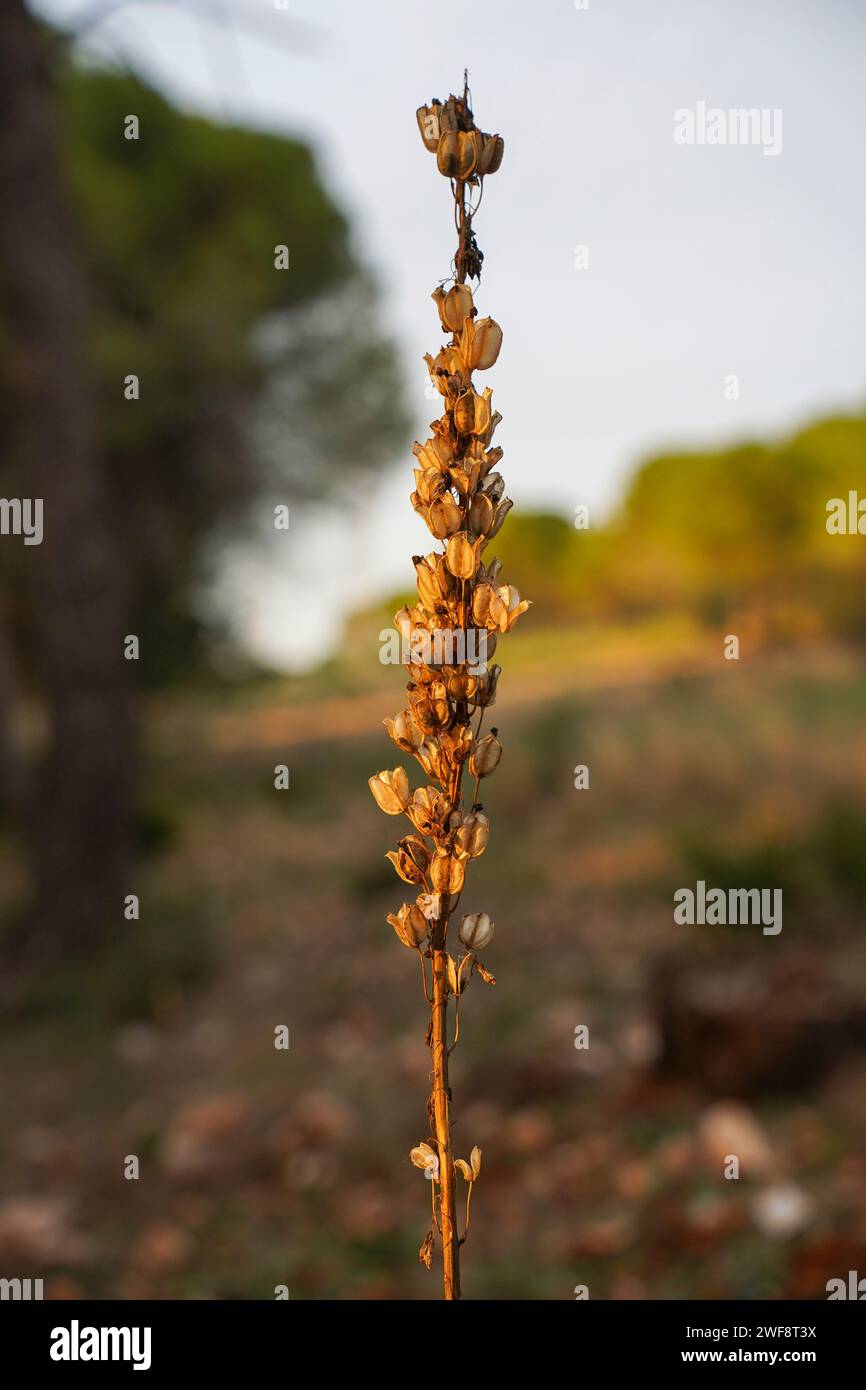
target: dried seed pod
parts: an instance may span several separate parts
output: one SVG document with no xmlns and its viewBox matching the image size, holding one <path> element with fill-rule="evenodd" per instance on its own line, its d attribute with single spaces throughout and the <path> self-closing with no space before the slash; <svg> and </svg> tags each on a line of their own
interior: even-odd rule
<svg viewBox="0 0 866 1390">
<path fill-rule="evenodd" d="M 461 435 L 483 437 L 490 428 L 492 418 L 490 401 L 492 393 L 489 387 L 480 394 L 470 387 L 459 396 L 454 404 L 453 415 L 455 426 Z"/>
<path fill-rule="evenodd" d="M 459 929 L 458 934 L 460 941 L 469 950 L 475 952 L 485 949 L 491 940 L 494 932 L 494 924 L 488 913 L 481 912 L 464 916 Z"/>
<path fill-rule="evenodd" d="M 475 745 L 470 760 L 470 770 L 475 777 L 480 778 L 490 775 L 498 766 L 502 753 L 502 745 L 495 733 L 491 732 L 483 738 Z"/>
<path fill-rule="evenodd" d="M 423 469 L 444 472 L 453 460 L 453 447 L 447 437 L 437 436 L 421 444 L 416 441 L 413 447 L 413 453 Z"/>
<path fill-rule="evenodd" d="M 449 697 L 454 700 L 474 698 L 478 685 L 478 677 L 466 671 L 459 671 L 448 676 L 447 687 Z"/>
<path fill-rule="evenodd" d="M 427 922 L 432 924 L 438 922 L 442 909 L 442 900 L 439 892 L 420 895 L 416 898 L 416 905 Z"/>
<path fill-rule="evenodd" d="M 481 131 L 444 130 L 440 135 L 437 150 L 437 167 L 445 177 L 462 180 L 470 178 L 475 171 L 483 151 Z"/>
<path fill-rule="evenodd" d="M 434 467 L 424 467 L 414 470 L 414 475 L 417 493 L 422 502 L 430 503 L 434 501 L 446 491 L 448 485 L 444 473 Z"/>
<path fill-rule="evenodd" d="M 473 1147 L 470 1156 L 470 1164 L 474 1178 L 478 1177 L 481 1171 L 482 1151 L 477 1145 Z"/>
<path fill-rule="evenodd" d="M 500 665 L 496 664 L 489 668 L 481 680 L 476 697 L 479 706 L 485 708 L 495 703 L 498 680 L 501 670 Z"/>
<path fill-rule="evenodd" d="M 498 558 L 494 558 L 486 564 L 479 567 L 477 577 L 478 583 L 488 583 L 495 587 L 501 568 L 501 562 Z"/>
<path fill-rule="evenodd" d="M 480 856 L 486 848 L 489 838 L 489 819 L 481 812 L 472 812 L 465 817 L 455 836 L 455 848 L 474 859 Z"/>
<path fill-rule="evenodd" d="M 448 334 L 458 334 L 473 310 L 473 293 L 467 285 L 454 285 L 445 292 L 440 284 L 432 293 L 432 298 L 439 313 L 439 320 Z"/>
<path fill-rule="evenodd" d="M 427 739 L 415 755 L 422 768 L 427 776 L 441 780 L 445 769 L 441 751 L 437 742 L 433 739 Z"/>
<path fill-rule="evenodd" d="M 439 850 L 434 855 L 430 864 L 429 875 L 432 886 L 440 892 L 450 894 L 458 894 L 462 889 L 465 877 L 465 868 L 462 861 L 445 850 Z"/>
<path fill-rule="evenodd" d="M 462 512 L 450 494 L 446 494 L 430 504 L 425 513 L 425 519 L 432 534 L 438 539 L 444 539 L 456 533 L 460 528 L 462 521 Z"/>
<path fill-rule="evenodd" d="M 499 412 L 495 410 L 490 417 L 489 425 L 484 433 L 481 437 L 484 447 L 487 448 L 495 430 L 502 418 Z"/>
<path fill-rule="evenodd" d="M 446 967 L 448 986 L 451 993 L 459 997 L 464 991 L 471 975 L 463 973 L 463 961 L 458 965 L 450 955 L 448 955 Z"/>
<path fill-rule="evenodd" d="M 390 771 L 384 770 L 367 780 L 368 784 L 377 803 L 385 813 L 395 815 L 404 812 L 409 804 L 410 792 L 408 777 L 402 766 Z"/>
<path fill-rule="evenodd" d="M 436 153 L 440 136 L 440 116 L 442 109 L 441 103 L 434 101 L 430 105 L 419 107 L 416 112 L 416 118 L 424 144 L 428 151 Z M 486 146 L 482 146 L 482 159 L 486 159 Z"/>
<path fill-rule="evenodd" d="M 484 491 L 479 491 L 474 495 L 469 511 L 468 521 L 471 531 L 478 535 L 489 536 L 495 517 L 495 507 L 489 496 Z"/>
<path fill-rule="evenodd" d="M 511 630 L 518 619 L 531 605 L 529 601 L 521 600 L 519 593 L 515 586 L 509 585 L 502 585 L 495 590 L 490 602 L 488 612 L 488 625 L 496 627 L 502 632 L 507 632 Z"/>
<path fill-rule="evenodd" d="M 413 753 L 420 747 L 424 740 L 424 735 L 409 710 L 399 713 L 394 720 L 386 718 L 383 722 L 390 736 L 396 745 L 406 752 Z"/>
<path fill-rule="evenodd" d="M 500 352 L 503 337 L 501 327 L 490 316 L 480 319 L 467 321 L 461 336 L 461 355 L 469 371 L 486 370 L 494 365 Z"/>
<path fill-rule="evenodd" d="M 389 851 L 385 856 L 393 865 L 399 876 L 406 882 L 417 885 L 422 884 L 425 880 L 425 874 L 426 864 L 423 868 L 417 864 L 411 854 L 401 844 L 396 851 Z"/>
<path fill-rule="evenodd" d="M 472 604 L 472 615 L 475 622 L 484 627 L 488 626 L 488 616 L 490 604 L 494 592 L 493 587 L 488 581 L 476 582 L 474 590 Z"/>
<path fill-rule="evenodd" d="M 482 134 L 482 150 L 478 163 L 477 172 L 482 177 L 496 172 L 500 168 L 504 152 L 504 142 L 501 136 L 497 135 Z"/>
<path fill-rule="evenodd" d="M 422 604 L 429 609 L 433 609 L 435 605 L 441 598 L 441 594 L 435 572 L 426 559 L 419 557 L 414 562 L 416 571 L 418 592 Z"/>
<path fill-rule="evenodd" d="M 433 787 L 417 788 L 405 812 L 421 836 L 433 836 L 441 834 L 452 809 L 444 795 Z"/>
<path fill-rule="evenodd" d="M 413 714 L 416 722 L 426 735 L 431 735 L 447 728 L 452 718 L 452 711 L 447 697 L 446 688 L 441 682 L 437 681 L 423 688 L 423 698 L 413 704 Z"/>
<path fill-rule="evenodd" d="M 422 1143 L 410 1150 L 410 1160 L 413 1165 L 424 1171 L 426 1177 L 435 1181 L 439 1176 L 439 1160 L 438 1155 L 428 1143 Z"/>
<path fill-rule="evenodd" d="M 504 498 L 497 505 L 492 524 L 486 533 L 488 539 L 493 539 L 498 533 L 506 517 L 513 505 L 512 499 Z M 530 605 L 527 603 L 526 608 Z"/>
<path fill-rule="evenodd" d="M 478 561 L 479 544 L 484 538 L 471 538 L 467 532 L 458 532 L 449 539 L 446 551 L 445 561 L 451 574 L 459 578 L 469 579 L 474 575 Z"/>
<path fill-rule="evenodd" d="M 421 911 L 416 904 L 408 904 L 404 903 L 397 914 L 389 914 L 387 918 L 388 923 L 392 926 L 402 943 L 409 948 L 416 949 L 423 943 L 429 933 L 429 926 Z"/>
</svg>

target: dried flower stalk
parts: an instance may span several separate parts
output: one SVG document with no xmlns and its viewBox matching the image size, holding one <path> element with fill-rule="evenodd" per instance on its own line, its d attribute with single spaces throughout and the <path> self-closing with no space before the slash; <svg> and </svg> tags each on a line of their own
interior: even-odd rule
<svg viewBox="0 0 866 1390">
<path fill-rule="evenodd" d="M 416 115 L 424 142 L 452 186 L 458 242 L 449 289 L 443 283 L 432 293 L 448 343 L 425 361 L 443 403 L 443 414 L 431 424 L 431 438 L 413 447 L 417 463 L 411 503 L 442 547 L 425 556 L 414 556 L 419 602 L 398 612 L 394 621 L 407 650 L 408 681 L 405 708 L 385 724 L 395 745 L 418 760 L 429 783 L 413 792 L 403 766 L 380 772 L 369 780 L 372 793 L 383 812 L 408 817 L 412 829 L 388 855 L 399 877 L 417 889 L 417 897 L 387 918 L 402 943 L 419 953 L 424 994 L 431 1011 L 427 1037 L 432 1059 L 432 1090 L 427 1104 L 430 1138 L 413 1148 L 409 1157 L 431 1182 L 432 1223 L 418 1254 L 429 1269 L 438 1234 L 441 1243 L 445 1299 L 460 1298 L 460 1250 L 468 1231 L 471 1195 L 481 1169 L 481 1150 L 474 1146 L 468 1161 L 453 1157 L 448 1059 L 459 1034 L 459 1003 L 472 976 L 496 984 L 479 957 L 492 938 L 494 925 L 487 912 L 465 914 L 456 933 L 464 952 L 449 953 L 448 928 L 462 894 L 468 864 L 486 850 L 490 826 L 478 797 L 480 781 L 494 771 L 503 752 L 496 727 L 481 736 L 486 709 L 494 703 L 500 666 L 489 666 L 499 634 L 508 632 L 528 606 L 513 586 L 500 582 L 500 562 L 483 556 L 511 506 L 496 468 L 503 452 L 490 444 L 500 416 L 492 410 L 490 388 L 475 392 L 472 373 L 492 367 L 498 356 L 503 334 L 494 319 L 478 317 L 466 279 L 479 280 L 483 258 L 471 227 L 486 175 L 497 171 L 503 154 L 503 140 L 476 128 L 465 81 L 463 95 L 420 108 Z M 458 1233 L 457 1175 L 467 1184 L 463 1234 Z M 463 778 L 467 768 L 473 784 L 470 806 L 464 810 Z M 449 1046 L 449 1000 L 454 997 L 454 1037 Z"/>
</svg>

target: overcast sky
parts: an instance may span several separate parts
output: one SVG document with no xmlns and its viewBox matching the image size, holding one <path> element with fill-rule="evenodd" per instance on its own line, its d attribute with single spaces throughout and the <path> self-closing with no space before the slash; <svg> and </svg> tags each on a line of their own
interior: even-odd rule
<svg viewBox="0 0 866 1390">
<path fill-rule="evenodd" d="M 380 274 L 386 321 L 399 342 L 420 432 L 435 413 L 420 355 L 439 346 L 437 319 L 428 294 L 447 272 L 454 249 L 448 190 L 418 134 L 413 111 L 421 103 L 459 89 L 468 65 L 476 119 L 506 137 L 503 168 L 488 180 L 476 228 L 486 258 L 478 310 L 499 320 L 506 336 L 499 364 L 487 377 L 504 420 L 496 439 L 506 450 L 502 468 L 516 506 L 548 506 L 570 513 L 582 502 L 601 520 L 641 458 L 665 446 L 714 444 L 784 432 L 824 411 L 861 409 L 866 398 L 863 141 L 866 130 L 866 4 L 859 0 L 591 0 L 584 10 L 572 0 L 308 0 L 178 0 L 174 5 L 138 0 L 93 27 L 91 42 L 116 55 L 186 110 L 309 138 L 331 191 L 353 220 L 357 254 Z M 291 557 L 241 556 L 226 581 L 253 648 L 280 664 L 294 665 L 319 653 L 339 629 L 340 601 L 328 574 L 332 542 L 345 545 L 358 572 L 359 592 L 371 595 L 405 582 L 426 533 L 408 505 L 412 458 L 395 464 L 352 521 L 299 519 L 291 534 Z M 709 107 L 777 110 L 773 155 L 758 145 L 676 144 L 675 112 Z M 62 23 L 95 6 L 88 0 L 39 0 L 38 10 Z M 588 248 L 588 269 L 574 266 L 577 246 Z M 724 389 L 730 375 L 739 379 L 739 400 Z M 236 15 L 227 26 L 203 16 Z"/>
</svg>

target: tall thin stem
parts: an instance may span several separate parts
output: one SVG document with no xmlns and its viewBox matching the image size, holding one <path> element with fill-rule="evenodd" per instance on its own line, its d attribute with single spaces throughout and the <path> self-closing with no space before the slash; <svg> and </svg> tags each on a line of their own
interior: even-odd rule
<svg viewBox="0 0 866 1390">
<path fill-rule="evenodd" d="M 436 930 L 436 938 L 433 948 L 433 994 L 431 1040 L 433 1076 L 432 1108 L 439 1159 L 440 1213 L 442 1243 L 444 1296 L 446 1300 L 458 1300 L 460 1296 L 459 1246 L 455 1201 L 455 1173 L 452 1150 L 450 1120 L 450 1092 L 448 1071 L 447 1022 L 447 954 L 444 943 L 448 917 L 443 917 Z"/>
</svg>

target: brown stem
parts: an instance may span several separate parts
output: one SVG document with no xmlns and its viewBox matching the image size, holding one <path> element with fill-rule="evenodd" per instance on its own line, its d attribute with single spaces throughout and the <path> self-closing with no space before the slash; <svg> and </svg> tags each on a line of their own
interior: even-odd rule
<svg viewBox="0 0 866 1390">
<path fill-rule="evenodd" d="M 465 199 L 465 183 L 461 180 L 456 180 L 455 196 L 458 214 L 458 247 L 455 259 L 456 281 L 464 284 L 467 276 L 466 258 L 468 249 L 468 241 L 471 228 L 471 220 L 467 211 Z"/>
<path fill-rule="evenodd" d="M 455 1172 L 453 1162 L 450 1126 L 450 1093 L 448 1077 L 447 1018 L 447 954 L 445 948 L 446 916 L 437 926 L 433 949 L 433 995 L 431 1045 L 433 1072 L 433 1114 L 439 1158 L 440 1210 L 443 1262 L 444 1297 L 447 1301 L 460 1299 L 459 1250 L 455 1204 Z"/>
</svg>

